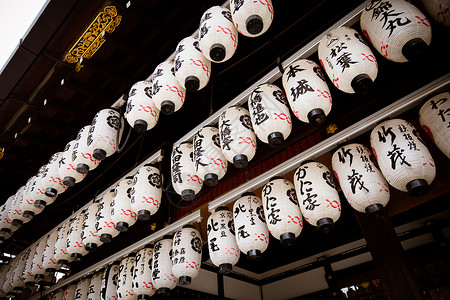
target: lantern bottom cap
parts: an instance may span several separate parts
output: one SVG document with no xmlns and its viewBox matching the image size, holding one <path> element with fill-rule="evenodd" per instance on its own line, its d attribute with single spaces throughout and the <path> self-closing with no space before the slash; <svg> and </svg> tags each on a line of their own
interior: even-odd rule
<svg viewBox="0 0 450 300">
<path fill-rule="evenodd" d="M 7 228 L 2 228 L 0 231 L 0 232 L 4 233 L 9 234 L 11 233 L 11 229 Z"/>
<path fill-rule="evenodd" d="M 240 169 L 243 168 L 247 167 L 248 163 L 248 159 L 246 155 L 244 154 L 238 154 L 233 157 L 233 164 L 235 167 Z"/>
<path fill-rule="evenodd" d="M 430 189 L 428 184 L 426 180 L 422 179 L 416 179 L 411 181 L 406 185 L 406 189 L 407 188 L 409 194 L 412 196 L 420 196 L 424 195 L 429 192 Z"/>
<path fill-rule="evenodd" d="M 261 251 L 257 249 L 252 249 L 247 252 L 247 259 L 251 261 L 257 261 L 261 259 L 262 258 Z"/>
<path fill-rule="evenodd" d="M 322 109 L 320 108 L 315 108 L 317 109 L 312 109 L 307 115 L 307 116 L 309 123 L 317 125 L 323 124 L 324 123 L 326 119 L 326 115 Z"/>
<path fill-rule="evenodd" d="M 41 280 L 42 280 L 46 277 L 42 274 L 37 274 L 34 276 L 34 280 L 38 281 Z"/>
<path fill-rule="evenodd" d="M 139 294 L 137 297 L 138 300 L 150 300 L 151 298 L 151 296 L 144 294 Z"/>
<path fill-rule="evenodd" d="M 42 200 L 37 200 L 34 202 L 34 206 L 38 208 L 43 209 L 46 207 L 46 201 Z"/>
<path fill-rule="evenodd" d="M 78 163 L 80 164 L 77 164 L 76 170 L 77 172 L 82 174 L 86 174 L 88 173 L 90 168 L 87 164 L 82 163 Z"/>
<path fill-rule="evenodd" d="M 49 197 L 53 197 L 57 196 L 58 192 L 56 189 L 52 188 L 47 188 L 45 191 L 45 195 Z"/>
<path fill-rule="evenodd" d="M 141 119 L 139 119 L 134 122 L 133 130 L 134 129 L 137 133 L 141 134 L 145 133 L 148 127 L 148 125 L 146 121 Z"/>
<path fill-rule="evenodd" d="M 11 225 L 17 227 L 21 227 L 23 225 L 23 221 L 18 219 L 14 219 L 11 221 Z"/>
<path fill-rule="evenodd" d="M 216 213 L 218 211 L 229 211 L 229 208 L 226 206 L 220 206 L 215 209 Z"/>
<path fill-rule="evenodd" d="M 282 180 L 285 178 L 279 175 L 277 175 L 272 177 L 269 179 L 269 182 L 276 180 L 282 179 Z"/>
<path fill-rule="evenodd" d="M 209 173 L 204 176 L 204 181 L 205 185 L 210 186 L 216 186 L 218 183 L 218 175 L 213 173 Z"/>
<path fill-rule="evenodd" d="M 25 284 L 25 286 L 30 287 L 35 285 L 35 282 L 33 281 L 27 281 Z"/>
<path fill-rule="evenodd" d="M 147 210 L 139 210 L 137 214 L 138 219 L 142 221 L 146 221 L 150 219 L 151 215 L 151 213 Z"/>
<path fill-rule="evenodd" d="M 322 218 L 317 221 L 317 226 L 320 232 L 325 233 L 329 233 L 334 227 L 334 221 L 330 218 Z"/>
<path fill-rule="evenodd" d="M 106 157 L 106 151 L 102 149 L 95 149 L 93 152 L 92 156 L 96 159 L 99 160 L 104 160 Z"/>
<path fill-rule="evenodd" d="M 128 230 L 129 224 L 126 222 L 118 222 L 116 225 L 116 229 L 121 232 L 126 232 Z"/>
<path fill-rule="evenodd" d="M 241 196 L 241 197 L 252 196 L 256 196 L 255 193 L 247 191 L 247 192 L 242 193 Z"/>
<path fill-rule="evenodd" d="M 186 189 L 181 192 L 181 196 L 182 200 L 187 201 L 191 201 L 195 199 L 195 193 L 194 191 L 190 189 Z"/>
<path fill-rule="evenodd" d="M 54 268 L 48 268 L 45 270 L 46 274 L 51 275 L 53 275 L 56 271 L 56 269 Z"/>
<path fill-rule="evenodd" d="M 373 82 L 369 75 L 365 74 L 360 74 L 356 76 L 352 79 L 351 86 L 352 87 L 356 94 L 367 94 L 373 86 Z"/>
<path fill-rule="evenodd" d="M 32 219 L 35 215 L 36 214 L 32 211 L 29 211 L 27 210 L 23 212 L 22 215 L 24 217 L 28 219 Z"/>
<path fill-rule="evenodd" d="M 407 42 L 402 48 L 402 53 L 405 58 L 409 61 L 413 61 L 418 59 L 419 58 L 424 55 L 424 54 L 428 48 L 428 45 L 423 39 L 419 38 L 414 38 Z"/>
<path fill-rule="evenodd" d="M 95 243 L 88 243 L 85 245 L 85 249 L 90 252 L 94 252 L 97 248 L 97 244 Z"/>
<path fill-rule="evenodd" d="M 20 293 L 25 289 L 22 287 L 14 287 L 13 291 Z"/>
<path fill-rule="evenodd" d="M 191 277 L 189 276 L 180 276 L 178 282 L 181 285 L 190 285 L 191 283 Z"/>
<path fill-rule="evenodd" d="M 74 260 L 72 261 L 80 261 L 82 257 L 83 256 L 79 253 L 74 253 L 70 255 L 72 256 L 70 257 Z"/>
<path fill-rule="evenodd" d="M 282 145 L 284 141 L 284 137 L 282 133 L 278 132 L 274 132 L 268 135 L 268 144 L 272 147 L 278 147 Z"/>
<path fill-rule="evenodd" d="M 61 266 L 67 266 L 69 262 L 67 261 L 69 260 L 58 260 L 57 264 Z"/>
<path fill-rule="evenodd" d="M 195 76 L 188 76 L 185 80 L 185 86 L 186 90 L 190 92 L 194 92 L 198 91 L 198 90 L 200 86 L 200 80 Z"/>
<path fill-rule="evenodd" d="M 165 297 L 170 296 L 170 289 L 168 288 L 162 287 L 164 288 L 159 288 L 156 293 L 161 296 Z"/>
<path fill-rule="evenodd" d="M 371 204 L 365 208 L 365 212 L 366 212 L 368 216 L 375 217 L 381 217 L 384 213 L 384 209 L 383 205 L 379 204 Z"/>
<path fill-rule="evenodd" d="M 220 264 L 219 267 L 219 273 L 222 274 L 228 274 L 232 272 L 232 264 L 226 263 L 222 264 Z"/>
<path fill-rule="evenodd" d="M 70 187 L 74 186 L 76 182 L 75 178 L 74 178 L 70 176 L 65 176 L 63 180 L 63 184 Z"/>
<path fill-rule="evenodd" d="M 246 21 L 246 28 L 248 32 L 252 35 L 256 35 L 260 33 L 263 29 L 264 26 L 262 18 L 258 15 L 252 15 L 248 17 Z"/>
<path fill-rule="evenodd" d="M 112 235 L 110 234 L 101 234 L 100 238 L 100 242 L 101 241 L 104 243 L 110 243 L 112 240 Z"/>
<path fill-rule="evenodd" d="M 220 62 L 223 61 L 226 56 L 226 51 L 225 47 L 222 44 L 218 43 L 214 43 L 210 48 L 210 50 L 209 55 L 212 60 L 216 62 Z"/>
<path fill-rule="evenodd" d="M 161 108 L 160 110 L 163 114 L 167 115 L 171 115 L 175 110 L 175 105 L 172 101 L 168 100 L 163 100 L 161 104 Z"/>
<path fill-rule="evenodd" d="M 290 232 L 287 232 L 280 235 L 280 242 L 282 246 L 289 247 L 295 245 L 296 241 L 296 237 L 294 233 Z"/>
</svg>

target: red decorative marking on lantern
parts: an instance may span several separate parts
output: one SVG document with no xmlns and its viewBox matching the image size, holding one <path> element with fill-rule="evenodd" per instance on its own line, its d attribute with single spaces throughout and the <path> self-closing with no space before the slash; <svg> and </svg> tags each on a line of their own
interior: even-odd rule
<svg viewBox="0 0 450 300">
<path fill-rule="evenodd" d="M 217 31 L 218 32 L 222 31 L 224 33 L 230 35 L 231 38 L 234 43 L 234 48 L 236 48 L 237 44 L 237 39 L 235 35 L 233 33 L 230 28 L 223 28 L 223 27 L 219 25 Z"/>
<path fill-rule="evenodd" d="M 145 203 L 152 204 L 158 208 L 159 208 L 160 204 L 160 202 L 156 199 L 155 199 L 152 197 L 144 197 L 144 196 L 141 198 L 145 199 L 141 201 L 141 203 Z"/>
<path fill-rule="evenodd" d="M 287 215 L 290 220 L 289 219 L 287 223 L 291 223 L 291 222 L 296 224 L 300 224 L 300 218 L 297 216 L 292 217 L 291 215 Z"/>
<path fill-rule="evenodd" d="M 155 289 L 152 283 L 150 282 L 143 281 L 143 286 L 146 288 L 150 289 L 155 290 Z"/>
<path fill-rule="evenodd" d="M 114 223 L 115 222 L 105 222 L 107 221 L 104 222 L 106 227 L 112 228 L 116 229 L 116 227 Z"/>
<path fill-rule="evenodd" d="M 210 73 L 211 73 L 207 65 L 206 65 L 200 60 L 195 60 L 191 58 L 190 60 L 192 65 L 193 64 L 197 66 L 202 67 L 202 68 L 206 73 L 209 80 L 210 77 Z"/>
<path fill-rule="evenodd" d="M 273 20 L 273 9 L 269 2 L 267 1 L 269 0 L 254 0 L 253 3 L 255 3 L 259 2 L 263 5 L 268 7 L 267 8 L 271 15 L 271 20 Z"/>
<path fill-rule="evenodd" d="M 89 231 L 90 236 L 97 237 L 98 236 L 97 232 L 91 231 Z"/>
<path fill-rule="evenodd" d="M 225 169 L 226 171 L 227 166 L 225 162 L 223 160 L 219 159 L 209 158 L 213 161 L 209 163 L 212 164 L 220 165 L 223 169 Z"/>
<path fill-rule="evenodd" d="M 424 18 L 418 17 L 420 16 L 415 16 L 417 23 L 418 24 L 422 24 L 428 27 L 430 27 L 430 23 L 429 21 L 426 17 Z"/>
<path fill-rule="evenodd" d="M 339 202 L 336 200 L 332 200 L 332 201 L 327 199 L 326 200 L 328 203 L 327 207 L 326 205 L 327 208 L 331 206 L 333 208 L 337 208 L 340 212 L 341 210 L 341 208 Z"/>
<path fill-rule="evenodd" d="M 363 33 L 367 40 L 372 44 L 370 37 L 367 31 L 365 30 L 363 30 Z"/>
<path fill-rule="evenodd" d="M 192 268 L 198 270 L 199 270 L 200 266 L 201 265 L 193 261 L 191 262 L 187 262 L 187 264 L 185 268 Z"/>
<path fill-rule="evenodd" d="M 181 102 L 184 103 L 184 93 L 181 91 L 175 86 L 170 86 L 166 84 L 166 91 L 169 90 L 172 92 L 178 93 L 177 94 L 180 98 Z"/>
<path fill-rule="evenodd" d="M 426 133 L 430 138 L 433 142 L 435 142 L 433 134 L 429 127 L 426 125 L 422 125 L 422 127 Z"/>
<path fill-rule="evenodd" d="M 278 113 L 274 112 L 275 118 L 275 120 L 279 119 L 284 121 L 285 120 L 287 121 L 290 126 L 292 124 L 291 119 L 291 118 L 284 113 L 276 114 Z"/>
<path fill-rule="evenodd" d="M 380 185 L 380 189 L 379 192 L 384 192 L 382 191 L 389 192 L 388 187 L 385 183 L 382 184 L 380 183 L 377 184 Z"/>
<path fill-rule="evenodd" d="M 252 145 L 255 149 L 256 147 L 256 143 L 252 138 L 248 137 L 238 137 L 242 140 L 237 144 L 241 144 L 244 143 Z"/>
<path fill-rule="evenodd" d="M 132 290 L 130 291 L 131 290 L 126 290 L 125 292 L 125 296 L 133 296 L 134 294 Z"/>
<path fill-rule="evenodd" d="M 300 119 L 298 113 L 299 113 L 298 110 L 294 110 L 296 111 L 293 110 L 293 112 L 295 116 L 299 119 Z"/>
<path fill-rule="evenodd" d="M 62 181 L 59 177 L 56 177 L 50 176 L 50 180 L 49 181 L 56 183 L 57 183 L 62 186 L 64 186 L 63 182 Z"/>
<path fill-rule="evenodd" d="M 135 220 L 137 220 L 137 217 L 136 213 L 129 209 L 126 210 L 122 209 L 121 210 L 121 214 L 123 214 L 123 215 L 132 217 Z"/>
<path fill-rule="evenodd" d="M 445 23 L 446 21 L 446 16 L 448 13 L 450 8 L 448 7 L 446 7 L 441 4 L 439 4 L 439 10 L 437 16 L 438 20 L 440 20 Z M 442 16 L 442 21 L 441 19 Z"/>
<path fill-rule="evenodd" d="M 432 158 L 430 157 L 428 160 L 432 162 L 426 162 L 422 163 L 424 167 L 425 166 L 427 166 L 425 165 L 430 164 L 430 166 L 434 167 L 434 162 Z M 425 160 L 427 159 L 423 156 L 420 157 L 424 160 Z"/>
<path fill-rule="evenodd" d="M 338 88 L 339 88 L 339 82 L 338 84 L 339 78 L 340 77 L 335 78 L 335 74 L 333 72 L 332 77 L 333 77 L 332 80 L 333 84 Z"/>
<path fill-rule="evenodd" d="M 45 193 L 46 192 L 42 189 L 38 188 L 37 194 L 39 194 L 44 195 Z"/>
<path fill-rule="evenodd" d="M 384 45 L 384 43 L 382 40 L 381 49 L 380 47 L 380 52 L 384 57 L 388 57 L 389 55 L 387 49 L 389 46 L 388 44 Z"/>
<path fill-rule="evenodd" d="M 368 55 L 364 53 L 361 53 L 361 54 L 363 57 L 363 61 L 367 59 L 367 60 L 376 64 L 377 70 L 378 68 L 378 67 L 375 57 L 371 54 Z"/>
<path fill-rule="evenodd" d="M 323 91 L 319 89 L 317 89 L 317 97 L 323 97 L 330 100 L 328 101 L 331 103 L 332 103 L 331 96 L 329 92 L 327 91 Z"/>
<path fill-rule="evenodd" d="M 199 182 L 199 184 L 202 184 L 203 183 L 202 179 L 198 176 L 197 175 L 193 175 L 187 174 L 188 178 L 187 181 L 190 181 Z"/>
<path fill-rule="evenodd" d="M 76 172 L 76 168 L 71 164 L 68 164 L 67 170 L 75 170 Z"/>
<path fill-rule="evenodd" d="M 227 254 L 231 254 L 236 256 L 237 258 L 239 255 L 239 251 L 238 251 L 234 248 L 225 248 L 226 252 L 225 251 L 225 255 Z"/>
<path fill-rule="evenodd" d="M 64 249 L 60 249 L 60 253 L 67 255 L 68 255 L 68 252 Z"/>
<path fill-rule="evenodd" d="M 82 152 L 80 153 L 83 158 L 86 159 L 87 159 L 93 162 L 97 162 L 97 160 L 93 158 L 91 154 L 90 153 L 86 153 Z"/>
<path fill-rule="evenodd" d="M 22 215 L 22 211 L 19 209 L 20 210 L 15 209 L 14 211 L 16 212 L 13 214 Z"/>
<path fill-rule="evenodd" d="M 268 240 L 266 235 L 262 233 L 261 234 L 255 233 L 255 239 L 253 240 L 258 241 L 258 240 L 260 241 L 264 241 L 262 242 L 268 243 Z"/>
<path fill-rule="evenodd" d="M 55 259 L 51 258 L 50 259 L 51 264 L 57 264 L 57 261 Z"/>
<path fill-rule="evenodd" d="M 167 280 L 176 282 L 177 281 L 174 275 L 172 274 L 164 274 L 165 278 L 162 280 Z"/>
<path fill-rule="evenodd" d="M 81 242 L 75 241 L 75 248 L 79 247 L 80 248 L 84 248 L 85 246 L 83 242 Z"/>
<path fill-rule="evenodd" d="M 34 205 L 34 201 L 29 199 L 26 199 L 26 202 L 30 205 Z"/>
<path fill-rule="evenodd" d="M 109 145 L 113 146 L 113 149 L 116 150 L 116 144 L 114 139 L 109 137 L 110 136 L 105 136 L 99 135 L 99 139 L 97 140 L 101 140 L 105 142 L 111 144 Z"/>
<path fill-rule="evenodd" d="M 140 109 L 139 107 L 138 111 L 143 111 L 149 113 L 154 117 L 158 117 L 157 116 L 156 110 L 155 112 L 150 106 L 145 106 L 141 104 L 140 105 Z"/>
</svg>

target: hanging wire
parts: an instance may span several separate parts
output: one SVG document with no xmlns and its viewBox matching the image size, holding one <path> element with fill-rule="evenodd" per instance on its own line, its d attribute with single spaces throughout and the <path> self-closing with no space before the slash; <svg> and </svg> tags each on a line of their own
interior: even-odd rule
<svg viewBox="0 0 450 300">
<path fill-rule="evenodd" d="M 122 147 L 120 145 L 120 133 L 122 125 L 122 115 L 124 115 L 123 109 L 124 105 L 121 105 L 119 109 L 120 120 L 119 123 L 119 128 L 117 131 L 116 142 L 117 140 L 117 152 L 120 153 L 124 150 L 127 144 L 132 131 L 133 130 L 131 126 L 129 128 L 128 133 Z M 125 119 L 124 122 L 125 124 Z"/>
</svg>

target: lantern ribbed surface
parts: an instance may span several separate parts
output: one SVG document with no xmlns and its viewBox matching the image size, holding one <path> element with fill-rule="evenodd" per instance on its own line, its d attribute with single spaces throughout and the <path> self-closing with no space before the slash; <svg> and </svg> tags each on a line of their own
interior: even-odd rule
<svg viewBox="0 0 450 300">
<path fill-rule="evenodd" d="M 205 87 L 209 81 L 211 73 L 211 63 L 202 53 L 199 47 L 199 43 L 197 39 L 191 36 L 185 38 L 177 45 L 174 64 L 175 77 L 182 87 L 191 92 L 199 90 Z"/>
<path fill-rule="evenodd" d="M 126 117 L 127 121 L 131 127 L 133 127 L 135 131 L 139 133 L 143 133 L 148 130 L 152 129 L 157 123 L 159 118 L 159 110 L 154 103 L 152 99 L 152 83 L 148 81 L 139 81 L 132 86 L 129 93 L 126 108 Z"/>
<path fill-rule="evenodd" d="M 35 245 L 27 250 L 26 255 L 26 262 L 24 266 L 23 274 L 24 280 L 26 284 L 34 284 L 35 280 L 34 279 L 34 275 L 32 274 L 33 260 L 34 255 L 36 251 L 36 249 L 38 245 Z"/>
<path fill-rule="evenodd" d="M 303 226 L 303 218 L 299 207 L 294 185 L 289 181 L 283 178 L 273 178 L 262 188 L 262 201 L 268 229 L 272 235 L 274 237 L 280 241 L 282 245 L 289 246 L 294 244 L 296 239 L 301 233 Z"/>
<path fill-rule="evenodd" d="M 309 162 L 300 166 L 296 171 L 294 175 L 294 183 L 301 211 L 306 221 L 314 226 L 318 226 L 321 231 L 327 232 L 339 218 L 341 213 L 341 206 L 339 196 L 334 183 L 331 172 L 326 166 L 318 162 Z"/>
<path fill-rule="evenodd" d="M 374 164 L 371 151 L 365 146 L 360 144 L 349 144 L 341 147 L 332 155 L 332 167 L 337 178 L 343 193 L 351 206 L 356 210 L 363 213 L 370 211 L 370 207 L 375 208 L 379 205 L 385 208 L 390 198 L 390 194 L 388 185 L 380 170 Z"/>
<path fill-rule="evenodd" d="M 64 296 L 65 290 L 60 290 L 56 292 L 52 295 L 52 296 L 51 300 L 63 300 Z"/>
<path fill-rule="evenodd" d="M 72 163 L 73 150 L 75 143 L 76 145 L 76 140 L 71 140 L 66 146 L 60 158 L 59 163 L 58 170 L 60 178 L 62 178 L 64 185 L 68 186 L 72 186 L 80 182 L 85 178 L 86 174 L 79 173 L 77 170 L 77 164 Z"/>
<path fill-rule="evenodd" d="M 135 258 L 131 256 L 132 257 L 127 257 L 122 260 L 119 266 L 118 278 L 117 285 L 117 299 L 130 300 L 137 299 L 137 295 L 134 292 L 132 287 L 133 279 L 134 272 Z"/>
<path fill-rule="evenodd" d="M 86 300 L 88 295 L 90 280 L 90 278 L 83 278 L 77 283 L 76 287 L 74 300 Z"/>
<path fill-rule="evenodd" d="M 85 212 L 81 212 L 77 215 L 76 215 L 70 225 L 70 228 L 67 235 L 67 251 L 71 256 L 72 259 L 76 260 L 80 260 L 82 256 L 86 255 L 89 252 L 85 249 L 85 245 L 83 242 L 82 235 L 83 231 L 82 231 L 84 220 Z"/>
<path fill-rule="evenodd" d="M 117 236 L 120 232 L 116 228 L 115 224 L 111 218 L 111 203 L 113 200 L 114 195 L 114 191 L 109 191 L 111 192 L 106 193 L 99 202 L 98 210 L 96 214 L 96 219 L 95 228 L 102 242 L 107 243 L 111 242 L 111 239 Z"/>
<path fill-rule="evenodd" d="M 34 280 L 42 281 L 40 280 L 44 279 L 45 269 L 42 264 L 44 251 L 45 250 L 46 240 L 44 236 L 39 242 L 37 246 L 34 254 L 32 260 L 32 264 L 31 269 Z"/>
<path fill-rule="evenodd" d="M 99 202 L 95 202 L 90 204 L 86 211 L 84 219 L 84 223 L 82 227 L 82 233 L 83 231 L 82 238 L 83 243 L 87 251 L 93 251 L 104 243 L 100 240 L 100 236 L 97 231 L 96 226 L 97 216 L 96 216 L 99 209 Z"/>
<path fill-rule="evenodd" d="M 74 300 L 75 298 L 75 293 L 77 286 L 76 284 L 72 284 L 67 287 L 64 292 L 63 300 Z"/>
<path fill-rule="evenodd" d="M 119 263 L 115 263 L 111 265 L 105 270 L 104 275 L 102 279 L 101 290 L 101 300 L 104 300 L 117 299 L 117 283 L 119 268 Z"/>
<path fill-rule="evenodd" d="M 150 219 L 150 216 L 155 214 L 158 210 L 161 204 L 162 190 L 162 177 L 158 168 L 149 165 L 145 165 L 139 169 L 137 173 L 133 177 L 133 181 L 130 200 L 131 208 L 137 215 L 138 219 L 142 220 L 146 220 Z"/>
<path fill-rule="evenodd" d="M 218 184 L 218 180 L 222 179 L 225 174 L 226 174 L 228 166 L 228 162 L 221 150 L 220 143 L 219 130 L 215 127 L 207 126 L 204 127 L 195 134 L 193 140 L 193 157 L 196 173 L 203 181 L 208 186 L 214 186 Z"/>
<path fill-rule="evenodd" d="M 55 258 L 58 262 L 60 264 L 64 263 L 64 264 L 68 263 L 71 259 L 70 253 L 67 250 L 67 240 L 69 229 L 70 231 L 72 221 L 66 221 L 62 226 L 57 229 L 58 234 L 55 242 L 54 251 L 54 256 Z"/>
<path fill-rule="evenodd" d="M 3 288 L 3 284 L 4 284 L 7 271 L 7 266 L 1 266 L 0 269 L 0 297 L 6 297 L 6 293 L 4 289 Z"/>
<path fill-rule="evenodd" d="M 141 297 L 145 295 L 149 297 L 155 294 L 156 290 L 153 284 L 152 277 L 152 269 L 153 251 L 153 247 L 147 247 L 138 251 L 135 258 L 135 273 L 133 279 L 133 283 L 132 287 L 135 294 Z"/>
<path fill-rule="evenodd" d="M 431 155 L 419 136 L 417 131 L 412 124 L 404 120 L 398 119 L 393 119 L 381 123 L 372 130 L 370 138 L 372 148 L 377 160 L 381 171 L 390 185 L 397 189 L 405 192 L 408 191 L 411 195 L 416 196 L 422 195 L 428 192 L 429 186 L 434 179 L 436 174 L 436 169 L 434 161 Z"/>
<path fill-rule="evenodd" d="M 92 143 L 88 146 L 88 138 L 91 129 L 91 125 L 89 125 L 81 128 L 75 140 L 76 141 L 74 145 L 72 150 L 71 159 L 72 165 L 76 166 L 77 172 L 85 174 L 89 171 L 93 170 L 99 165 L 101 161 L 94 158 L 92 154 L 93 152 Z"/>
<path fill-rule="evenodd" d="M 209 60 L 218 63 L 229 60 L 235 53 L 238 43 L 238 32 L 233 23 L 231 12 L 229 9 L 218 6 L 213 6 L 204 12 L 201 19 L 199 29 L 199 46 L 204 56 Z"/>
<path fill-rule="evenodd" d="M 25 286 L 25 283 L 23 275 L 23 269 L 25 265 L 26 261 L 26 253 L 22 253 L 21 255 L 16 257 L 17 261 L 15 267 L 14 265 L 13 278 L 12 276 L 14 283 L 13 281 L 14 290 L 18 291 L 22 291 L 24 286 Z"/>
<path fill-rule="evenodd" d="M 430 138 L 443 153 L 449 158 L 450 158 L 450 118 L 447 117 L 450 110 L 450 92 L 446 92 L 435 96 L 428 100 L 421 108 L 419 112 L 419 120 L 422 127 Z"/>
<path fill-rule="evenodd" d="M 41 186 L 44 188 L 46 196 L 53 197 L 66 191 L 68 187 L 63 183 L 63 179 L 59 173 L 59 168 L 61 157 L 62 159 L 63 152 L 58 152 L 53 154 L 50 159 L 47 165 L 45 170 L 41 182 Z"/>
<path fill-rule="evenodd" d="M 156 243 L 154 247 L 152 266 L 152 279 L 154 287 L 157 289 L 157 294 L 161 295 L 165 295 L 169 294 L 169 291 L 174 288 L 177 284 L 177 279 L 174 275 L 172 271 L 172 262 L 171 258 L 172 246 L 172 238 L 166 237 Z"/>
<path fill-rule="evenodd" d="M 13 198 L 9 207 L 8 216 L 8 217 L 11 221 L 13 226 L 17 227 L 17 228 L 31 220 L 31 218 L 27 218 L 23 215 L 23 211 L 20 208 L 20 203 L 22 200 L 25 188 L 25 186 L 21 186 L 16 192 Z"/>
<path fill-rule="evenodd" d="M 57 196 L 58 195 L 51 197 L 46 195 L 45 193 L 45 189 L 42 185 L 42 180 L 45 173 L 46 167 L 48 165 L 45 165 L 40 168 L 35 177 L 35 179 L 32 184 L 29 191 L 29 200 L 34 201 L 34 205 L 38 207 L 43 209 L 46 206 L 51 204 L 56 200 Z"/>
<path fill-rule="evenodd" d="M 261 35 L 267 31 L 272 23 L 274 14 L 273 8 L 271 0 L 256 1 L 252 0 L 231 0 L 230 5 L 233 21 L 236 28 L 240 33 L 248 37 L 256 37 Z"/>
<path fill-rule="evenodd" d="M 431 41 L 432 33 L 431 24 L 424 14 L 417 8 L 409 2 L 402 0 L 379 1 L 372 0 L 367 5 L 360 15 L 360 24 L 362 31 L 366 37 L 372 44 L 377 51 L 386 58 L 395 62 L 405 62 L 415 58 L 428 47 Z"/>
<path fill-rule="evenodd" d="M 32 198 L 31 196 L 32 192 L 31 191 L 35 182 L 36 178 L 36 176 L 32 176 L 26 183 L 23 195 L 19 204 L 19 209 L 23 212 L 23 216 L 27 218 L 32 218 L 36 215 L 42 212 L 43 208 L 35 206 L 35 202 Z"/>
<path fill-rule="evenodd" d="M 201 190 L 203 183 L 203 179 L 198 176 L 195 171 L 195 165 L 193 159 L 193 147 L 192 143 L 188 142 L 184 142 L 179 145 L 173 148 L 171 158 L 171 174 L 172 184 L 175 191 L 181 196 L 183 200 L 188 201 L 194 200 L 196 194 Z"/>
<path fill-rule="evenodd" d="M 110 204 L 111 210 L 111 220 L 115 223 L 116 229 L 123 232 L 128 230 L 130 226 L 134 225 L 137 220 L 137 214 L 132 210 L 131 205 L 131 192 L 132 188 L 133 180 L 132 178 L 128 178 L 121 180 L 114 190 L 114 195 L 112 200 Z"/>
<path fill-rule="evenodd" d="M 60 269 L 60 265 L 58 264 L 58 260 L 55 258 L 54 253 L 55 246 L 56 240 L 58 236 L 59 231 L 58 230 L 54 230 L 51 234 L 47 236 L 45 244 L 45 246 L 43 254 L 43 259 L 42 263 L 44 268 L 45 268 L 46 272 L 50 273 L 55 272 L 55 271 Z"/>
<path fill-rule="evenodd" d="M 424 7 L 428 14 L 429 15 L 438 22 L 445 26 L 449 27 L 450 25 L 450 1 L 448 0 L 421 0 L 420 2 Z"/>
<path fill-rule="evenodd" d="M 370 90 L 377 76 L 378 71 L 378 67 L 376 59 L 371 50 L 361 35 L 354 29 L 347 27 L 341 27 L 332 30 L 323 37 L 320 42 L 318 48 L 318 53 L 321 64 L 330 79 L 335 86 L 342 91 L 348 93 L 352 93 L 365 94 Z"/>
<path fill-rule="evenodd" d="M 220 139 L 222 151 L 227 160 L 232 163 L 237 168 L 243 168 L 247 166 L 249 161 L 255 156 L 257 144 L 256 137 L 253 128 L 249 111 L 244 108 L 236 106 L 232 106 L 222 113 L 219 118 L 219 127 Z"/>
<path fill-rule="evenodd" d="M 261 141 L 275 147 L 280 146 L 290 134 L 292 127 L 292 123 L 289 109 L 285 94 L 280 88 L 275 85 L 268 83 L 260 85 L 253 91 L 248 100 L 248 104 L 251 120 L 255 134 Z"/>
<path fill-rule="evenodd" d="M 212 262 L 215 266 L 219 267 L 219 273 L 225 274 L 231 272 L 232 266 L 236 264 L 240 257 L 240 253 L 235 236 L 235 229 L 232 212 L 225 207 L 219 207 L 216 211 L 209 216 L 207 226 L 207 231 L 209 255 Z"/>
<path fill-rule="evenodd" d="M 102 279 L 104 274 L 104 271 L 99 271 L 92 276 L 89 282 L 89 287 L 87 296 L 87 300 L 100 300 Z"/>
<path fill-rule="evenodd" d="M 4 282 L 3 283 L 3 291 L 8 295 L 13 290 L 13 286 L 11 280 L 12 273 L 14 269 L 14 266 L 13 261 L 14 263 L 13 259 L 9 264 L 6 265 Z"/>
<path fill-rule="evenodd" d="M 290 107 L 297 118 L 303 122 L 315 124 L 321 124 L 325 122 L 326 116 L 330 113 L 332 106 L 332 98 L 322 70 L 314 61 L 306 59 L 299 59 L 288 66 L 283 74 L 282 79 L 283 84 Z"/>
<path fill-rule="evenodd" d="M 152 74 L 152 98 L 156 108 L 160 110 L 163 114 L 169 115 L 177 111 L 181 108 L 184 103 L 185 99 L 186 91 L 179 83 L 175 77 L 174 72 L 174 66 L 172 62 L 168 61 L 165 61 L 158 65 Z"/>
<path fill-rule="evenodd" d="M 8 209 L 11 204 L 14 197 L 15 196 L 10 196 L 5 203 L 1 206 L 0 207 L 0 237 L 6 238 L 9 234 L 13 233 L 17 228 L 11 224 L 12 220 L 9 217 L 8 213 Z"/>
<path fill-rule="evenodd" d="M 202 248 L 203 245 L 199 231 L 191 226 L 185 226 L 180 230 L 179 230 L 174 234 L 172 246 L 172 271 L 177 280 L 180 285 L 187 285 L 191 283 L 191 280 L 197 277 L 201 266 Z"/>
</svg>

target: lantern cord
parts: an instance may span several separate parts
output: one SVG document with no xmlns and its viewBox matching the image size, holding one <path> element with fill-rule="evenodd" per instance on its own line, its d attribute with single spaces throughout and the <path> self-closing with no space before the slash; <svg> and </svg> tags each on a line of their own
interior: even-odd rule
<svg viewBox="0 0 450 300">
<path fill-rule="evenodd" d="M 210 117 L 213 113 L 213 79 L 211 76 L 210 83 L 210 110 L 209 115 Z"/>
<path fill-rule="evenodd" d="M 276 63 L 281 74 L 285 73 L 284 72 L 284 70 L 282 66 L 281 59 L 279 56 L 276 58 Z"/>
</svg>

